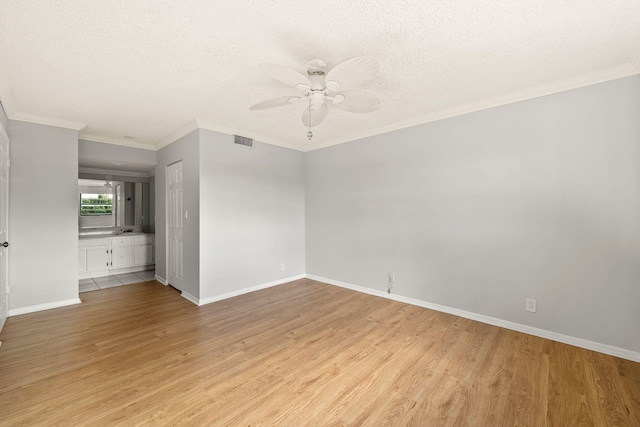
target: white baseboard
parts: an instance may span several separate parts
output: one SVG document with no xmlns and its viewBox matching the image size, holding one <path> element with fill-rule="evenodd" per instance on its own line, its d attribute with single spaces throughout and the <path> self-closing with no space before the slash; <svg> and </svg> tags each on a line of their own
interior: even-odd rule
<svg viewBox="0 0 640 427">
<path fill-rule="evenodd" d="M 203 304 L 200 304 L 199 299 L 192 295 L 183 291 L 181 292 L 181 296 L 194 304 L 199 306 Z"/>
<path fill-rule="evenodd" d="M 80 304 L 82 301 L 78 298 L 72 299 L 43 304 L 36 305 L 15 309 L 10 309 L 8 313 L 9 318 L 10 317 L 40 311 L 72 305 L 76 304 Z"/>
<path fill-rule="evenodd" d="M 166 286 L 168 285 L 168 284 L 167 280 L 156 274 L 155 273 L 154 279 L 155 277 L 155 280 Z"/>
<path fill-rule="evenodd" d="M 480 314 L 411 298 L 393 294 L 388 294 L 382 291 L 377 290 L 334 280 L 322 277 L 308 274 L 304 277 L 321 282 L 368 294 L 385 298 L 446 313 L 496 326 L 540 337 L 618 357 L 637 362 L 640 362 L 640 353 L 630 350 L 558 333 Z"/>
<path fill-rule="evenodd" d="M 307 277 L 303 274 L 278 280 L 230 292 L 210 297 L 199 299 L 187 293 L 183 292 L 181 294 L 184 298 L 197 305 L 200 306 L 248 293 L 264 289 L 297 280 Z"/>
</svg>

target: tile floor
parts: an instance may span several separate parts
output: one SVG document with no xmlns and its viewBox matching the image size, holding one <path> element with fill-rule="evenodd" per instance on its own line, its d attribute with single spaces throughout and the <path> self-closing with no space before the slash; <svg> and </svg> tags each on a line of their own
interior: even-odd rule
<svg viewBox="0 0 640 427">
<path fill-rule="evenodd" d="M 93 278 L 79 280 L 79 293 L 114 287 L 154 280 L 156 271 L 152 270 L 138 272 Z"/>
</svg>

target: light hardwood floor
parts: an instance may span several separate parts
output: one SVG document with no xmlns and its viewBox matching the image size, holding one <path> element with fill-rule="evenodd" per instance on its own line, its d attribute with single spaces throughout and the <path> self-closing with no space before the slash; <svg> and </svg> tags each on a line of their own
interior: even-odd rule
<svg viewBox="0 0 640 427">
<path fill-rule="evenodd" d="M 191 304 L 171 288 L 150 282 L 81 294 L 84 304 L 9 318 L 0 338 L 0 425 L 172 425 L 266 425 L 289 426 L 315 425 L 514 426 L 640 426 L 640 364 L 421 308 L 305 279 L 200 307 Z"/>
</svg>

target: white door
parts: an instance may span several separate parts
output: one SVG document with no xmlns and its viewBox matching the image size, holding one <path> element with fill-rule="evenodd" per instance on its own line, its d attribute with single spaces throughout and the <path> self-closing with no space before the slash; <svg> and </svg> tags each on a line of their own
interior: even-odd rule
<svg viewBox="0 0 640 427">
<path fill-rule="evenodd" d="M 167 223 L 168 245 L 168 261 L 167 265 L 168 273 L 168 284 L 179 290 L 182 290 L 183 282 L 183 248 L 184 244 L 183 221 L 184 216 L 183 205 L 183 163 L 181 161 L 167 166 L 167 215 L 168 219 Z"/>
<path fill-rule="evenodd" d="M 8 236 L 9 214 L 9 143 L 8 136 L 0 126 L 0 331 L 6 320 L 8 312 L 8 292 L 9 288 L 8 279 Z"/>
</svg>

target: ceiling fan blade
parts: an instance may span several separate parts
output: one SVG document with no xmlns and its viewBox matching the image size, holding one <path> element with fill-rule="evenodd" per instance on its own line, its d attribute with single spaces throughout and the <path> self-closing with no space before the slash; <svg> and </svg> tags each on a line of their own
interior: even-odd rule
<svg viewBox="0 0 640 427">
<path fill-rule="evenodd" d="M 339 83 L 339 87 L 346 88 L 354 88 L 362 86 L 370 82 L 379 70 L 379 62 L 375 57 L 367 56 L 361 56 L 348 59 L 338 64 L 327 73 L 325 80 L 327 82 L 335 82 Z"/>
<path fill-rule="evenodd" d="M 303 112 L 302 121 L 305 126 L 314 127 L 318 125 L 326 118 L 328 110 L 326 104 L 323 104 L 320 109 L 315 110 L 311 110 L 308 106 Z"/>
<path fill-rule="evenodd" d="M 360 113 L 365 113 L 377 110 L 380 106 L 380 100 L 377 96 L 367 92 L 356 90 L 346 91 L 340 93 L 344 96 L 344 101 L 333 104 L 335 107 L 349 112 Z"/>
<path fill-rule="evenodd" d="M 280 65 L 274 64 L 260 64 L 265 73 L 274 79 L 278 81 L 287 85 L 296 87 L 296 86 L 301 84 L 306 86 L 311 87 L 311 83 L 309 78 L 300 73 L 296 71 Z"/>
<path fill-rule="evenodd" d="M 273 108 L 291 104 L 293 101 L 298 99 L 297 97 L 283 96 L 284 97 L 279 97 L 263 101 L 253 105 L 248 109 L 254 111 Z"/>
</svg>

